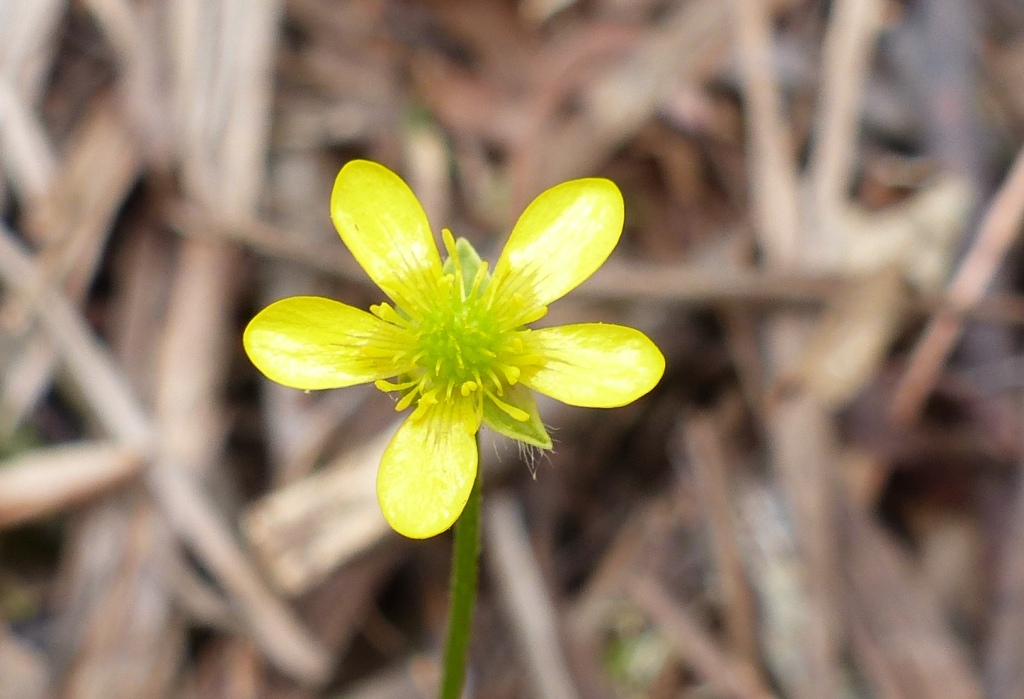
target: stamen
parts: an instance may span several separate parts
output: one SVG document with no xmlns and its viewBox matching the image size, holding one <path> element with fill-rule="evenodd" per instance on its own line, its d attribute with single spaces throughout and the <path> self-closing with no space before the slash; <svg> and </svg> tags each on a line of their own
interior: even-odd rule
<svg viewBox="0 0 1024 699">
<path fill-rule="evenodd" d="M 465 298 L 464 293 L 464 281 L 462 265 L 456 249 L 456 244 L 453 235 L 449 229 L 445 228 L 442 231 L 442 238 L 447 252 L 455 270 L 455 280 L 457 283 L 457 287 L 463 299 Z"/>
<path fill-rule="evenodd" d="M 537 353 L 527 354 L 523 353 L 516 358 L 517 364 L 521 366 L 537 366 L 543 364 L 545 360 L 543 355 Z"/>
<path fill-rule="evenodd" d="M 469 296 L 474 297 L 476 296 L 483 281 L 486 277 L 488 268 L 488 261 L 481 261 L 474 278 Z"/>
<path fill-rule="evenodd" d="M 389 304 L 385 302 L 383 303 L 369 306 L 372 314 L 385 321 L 403 327 L 409 327 L 409 321 L 400 314 Z"/>
<path fill-rule="evenodd" d="M 515 420 L 524 422 L 530 419 L 528 413 L 497 398 L 494 394 L 485 388 L 484 391 L 487 397 L 499 408 Z"/>
<path fill-rule="evenodd" d="M 513 349 L 511 353 L 515 355 L 514 360 L 516 366 L 520 367 L 541 365 L 545 362 L 543 344 L 537 336 L 532 334 L 532 330 L 526 329 L 516 333 L 509 342 Z"/>
<path fill-rule="evenodd" d="M 421 392 L 423 386 L 422 382 L 418 382 L 415 387 L 401 398 L 396 405 L 396 411 L 400 411 L 404 410 L 411 405 L 417 394 Z"/>
<path fill-rule="evenodd" d="M 442 228 L 442 240 L 449 257 L 457 269 L 461 266 L 461 262 L 459 259 L 456 249 L 456 243 L 452 232 L 447 228 Z"/>
<path fill-rule="evenodd" d="M 530 312 L 526 314 L 518 316 L 515 321 L 515 327 L 529 324 L 541 319 L 547 315 L 549 309 L 545 306 L 541 306 L 534 309 Z"/>
<path fill-rule="evenodd" d="M 441 388 L 434 388 L 424 393 L 421 397 L 419 404 L 433 405 L 438 403 L 437 395 Z"/>
<path fill-rule="evenodd" d="M 503 395 L 503 390 L 502 383 L 498 375 L 488 366 L 487 373 L 488 371 L 488 376 L 492 381 L 497 391 L 498 395 Z"/>
<path fill-rule="evenodd" d="M 374 385 L 383 392 L 390 392 L 403 391 L 421 382 L 418 378 L 409 381 L 398 383 L 394 383 L 381 379 L 374 381 Z"/>
<path fill-rule="evenodd" d="M 421 420 L 426 414 L 430 406 L 430 404 L 419 403 L 413 411 L 408 419 L 415 421 Z"/>
<path fill-rule="evenodd" d="M 518 381 L 522 372 L 518 367 L 502 363 L 497 363 L 498 368 L 502 371 L 510 385 L 515 385 Z"/>
</svg>

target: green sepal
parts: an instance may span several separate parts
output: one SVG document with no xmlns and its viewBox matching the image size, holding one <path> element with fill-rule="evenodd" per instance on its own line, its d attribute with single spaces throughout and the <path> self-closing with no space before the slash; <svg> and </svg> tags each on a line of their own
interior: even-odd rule
<svg viewBox="0 0 1024 699">
<path fill-rule="evenodd" d="M 552 449 L 552 442 L 540 418 L 534 397 L 530 389 L 520 383 L 513 386 L 506 386 L 501 400 L 527 413 L 530 417 L 525 421 L 516 420 L 485 396 L 483 403 L 483 422 L 493 430 L 507 437 L 544 449 Z"/>
<path fill-rule="evenodd" d="M 472 289 L 472 284 L 483 261 L 472 245 L 466 238 L 458 238 L 455 242 L 455 251 L 462 270 L 464 293 L 469 294 Z M 454 274 L 455 270 L 454 260 L 450 257 L 444 261 L 443 270 L 444 274 Z M 481 283 L 479 291 L 483 290 L 487 285 L 490 279 L 489 272 Z"/>
</svg>

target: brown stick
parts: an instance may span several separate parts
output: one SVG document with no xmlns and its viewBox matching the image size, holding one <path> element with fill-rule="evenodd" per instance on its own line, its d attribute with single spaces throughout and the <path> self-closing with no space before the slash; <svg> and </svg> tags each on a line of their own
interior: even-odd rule
<svg viewBox="0 0 1024 699">
<path fill-rule="evenodd" d="M 858 617 L 858 624 L 865 635 L 858 643 L 871 642 L 878 650 L 875 660 L 884 663 L 885 676 L 896 683 L 903 696 L 926 697 L 937 699 L 980 699 L 984 695 L 966 647 L 950 630 L 939 605 L 928 586 L 921 581 L 908 555 L 867 513 L 846 502 L 840 502 L 838 509 L 845 509 L 849 546 L 842 563 L 849 591 L 850 615 Z"/>
<path fill-rule="evenodd" d="M 807 628 L 800 650 L 807 667 L 806 679 L 800 681 L 797 697 L 804 699 L 836 696 L 839 687 L 837 626 L 834 622 L 836 585 L 834 579 L 835 522 L 830 509 L 833 455 L 830 416 L 808 393 L 782 398 L 765 416 L 773 472 L 789 500 L 802 563 L 802 575 L 806 583 Z M 801 224 L 795 160 L 790 135 L 784 122 L 781 92 L 773 70 L 770 14 L 765 0 L 732 0 L 737 46 L 746 106 L 753 208 L 760 243 L 769 269 L 793 271 L 808 263 L 803 250 L 807 242 Z M 769 377 L 778 378 L 802 354 L 810 329 L 804 319 L 790 315 L 776 318 L 767 329 Z"/>
<path fill-rule="evenodd" d="M 1022 149 L 1003 183 L 990 204 L 980 225 L 976 239 L 960 266 L 948 288 L 948 295 L 955 308 L 966 308 L 982 297 L 1010 247 L 1017 237 L 1024 215 L 1024 149 Z M 916 419 L 925 400 L 937 381 L 938 374 L 963 330 L 963 319 L 942 312 L 932 320 L 916 347 L 903 377 L 896 389 L 891 408 L 892 419 L 906 425 Z"/>
<path fill-rule="evenodd" d="M 32 451 L 6 461 L 0 469 L 0 529 L 57 511 L 115 487 L 138 473 L 144 460 L 138 452 L 112 443 L 95 442 L 53 447 Z"/>
<path fill-rule="evenodd" d="M 307 634 L 289 609 L 269 592 L 196 482 L 188 476 L 182 464 L 160 464 L 147 470 L 146 481 L 154 497 L 182 541 L 194 550 L 236 603 L 256 641 L 273 661 L 290 674 L 312 683 L 324 681 L 330 668 L 330 659 L 320 645 Z M 38 268 L 6 228 L 0 226 L 0 279 L 32 304 L 40 322 L 52 339 L 76 384 L 105 430 L 125 446 L 156 457 L 152 424 L 107 352 L 63 294 L 44 286 Z"/>
<path fill-rule="evenodd" d="M 720 436 L 711 417 L 697 414 L 685 420 L 683 424 L 686 451 L 697 478 L 711 535 L 715 561 L 721 582 L 723 603 L 732 650 L 751 667 L 756 667 L 758 655 L 756 634 L 754 601 L 744 573 L 742 559 L 740 554 L 729 485 L 729 470 Z"/>
<path fill-rule="evenodd" d="M 845 204 L 854 166 L 862 91 L 867 78 L 873 45 L 882 24 L 882 3 L 877 0 L 842 0 L 833 6 L 823 49 L 823 66 L 822 91 L 818 103 L 817 125 L 808 168 L 808 180 L 814 189 L 819 209 Z"/>
<path fill-rule="evenodd" d="M 799 198 L 791 138 L 784 121 L 781 95 L 772 67 L 769 8 L 766 0 L 732 0 L 736 39 L 744 89 L 744 97 L 749 113 L 746 123 L 750 141 L 749 151 L 754 214 L 759 241 L 770 267 L 776 269 L 792 269 L 799 259 L 800 231 Z"/>
<path fill-rule="evenodd" d="M 558 617 L 542 576 L 520 513 L 512 499 L 500 495 L 491 499 L 485 510 L 484 517 L 486 544 L 485 550 L 495 570 L 501 600 L 517 632 L 521 652 L 527 660 L 531 681 L 538 699 L 574 699 L 579 696 L 568 671 L 555 623 Z"/>
<path fill-rule="evenodd" d="M 637 578 L 629 585 L 630 596 L 651 618 L 668 640 L 675 645 L 684 661 L 713 688 L 715 693 L 736 699 L 771 699 L 772 693 L 760 684 L 752 668 L 729 656 L 707 633 L 700 624 L 674 602 L 657 582 L 648 578 Z"/>
<path fill-rule="evenodd" d="M 1024 640 L 1024 479 L 1019 476 L 1013 506 L 1013 513 L 1003 538 L 995 584 L 991 632 L 985 655 L 985 681 L 988 694 L 992 699 L 1009 699 L 1020 696 L 1024 690 L 1024 662 L 1021 657 L 1020 649 Z M 1024 417 L 1024 402 L 1018 400 L 1019 419 Z"/>
<path fill-rule="evenodd" d="M 818 276 L 795 273 L 761 272 L 733 269 L 709 272 L 692 265 L 633 265 L 612 260 L 573 293 L 599 299 L 639 299 L 658 302 L 713 306 L 724 302 L 792 306 L 826 304 L 853 282 L 834 276 Z M 369 279 L 344 250 L 332 241 L 312 242 L 306 237 L 254 218 L 228 220 L 219 218 L 195 205 L 180 202 L 169 207 L 169 214 L 183 235 L 228 239 L 260 255 L 295 263 L 351 283 L 370 284 Z M 957 304 L 947 295 L 914 296 L 907 301 L 907 311 L 918 315 L 942 312 L 958 318 L 1012 324 L 1024 324 L 1024 296 L 1002 296 L 980 298 L 968 305 Z"/>
</svg>

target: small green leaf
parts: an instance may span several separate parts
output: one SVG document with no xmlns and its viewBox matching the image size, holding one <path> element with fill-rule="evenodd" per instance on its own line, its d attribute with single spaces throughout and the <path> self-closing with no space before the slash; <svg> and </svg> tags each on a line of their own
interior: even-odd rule
<svg viewBox="0 0 1024 699">
<path fill-rule="evenodd" d="M 515 419 L 488 398 L 483 399 L 483 421 L 490 428 L 507 437 L 544 449 L 551 449 L 552 442 L 540 418 L 533 394 L 527 387 L 521 384 L 507 387 L 501 400 L 527 413 L 529 418 L 523 421 Z"/>
</svg>

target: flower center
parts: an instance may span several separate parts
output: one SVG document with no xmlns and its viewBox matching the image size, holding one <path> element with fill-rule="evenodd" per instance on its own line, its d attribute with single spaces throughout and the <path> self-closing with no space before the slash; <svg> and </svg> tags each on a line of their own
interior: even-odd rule
<svg viewBox="0 0 1024 699">
<path fill-rule="evenodd" d="M 451 384 L 460 388 L 469 381 L 478 385 L 487 376 L 491 366 L 502 348 L 502 334 L 491 316 L 475 296 L 464 299 L 456 291 L 438 308 L 418 320 L 418 349 L 416 363 L 423 368 L 434 386 L 445 386 Z"/>
<path fill-rule="evenodd" d="M 409 348 L 404 353 L 415 366 L 396 383 L 380 380 L 375 383 L 381 390 L 402 392 L 395 409 L 402 410 L 415 402 L 421 407 L 452 399 L 458 396 L 471 397 L 479 412 L 485 397 L 517 420 L 528 420 L 527 413 L 503 401 L 505 389 L 518 383 L 522 367 L 537 359 L 524 351 L 523 330 L 507 328 L 498 309 L 494 308 L 492 294 L 485 293 L 490 280 L 486 265 L 465 241 L 455 242 L 446 229 L 443 236 L 450 256 L 444 274 L 439 278 L 430 296 L 431 304 L 415 313 L 400 314 L 386 303 L 370 308 L 377 316 L 410 332 Z"/>
</svg>

